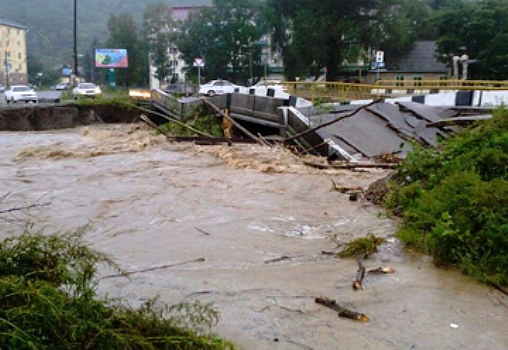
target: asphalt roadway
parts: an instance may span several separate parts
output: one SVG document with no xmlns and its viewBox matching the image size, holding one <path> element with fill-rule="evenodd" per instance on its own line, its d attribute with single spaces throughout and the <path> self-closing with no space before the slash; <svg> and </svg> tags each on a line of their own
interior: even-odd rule
<svg viewBox="0 0 508 350">
<path fill-rule="evenodd" d="M 61 91 L 49 90 L 45 90 L 41 91 L 37 90 L 35 91 L 40 101 L 43 100 L 55 100 L 61 97 Z M 4 93 L 0 93 L 0 108 L 13 107 L 23 107 L 33 105 L 32 103 L 28 103 L 20 102 L 12 104 L 7 104 Z"/>
</svg>

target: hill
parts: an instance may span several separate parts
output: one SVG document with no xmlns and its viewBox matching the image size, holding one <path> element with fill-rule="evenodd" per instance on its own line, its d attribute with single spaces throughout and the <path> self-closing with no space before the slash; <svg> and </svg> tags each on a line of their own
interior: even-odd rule
<svg viewBox="0 0 508 350">
<path fill-rule="evenodd" d="M 27 35 L 28 49 L 29 54 L 35 56 L 48 67 L 60 67 L 65 64 L 70 64 L 72 57 L 73 29 L 73 0 L 0 0 L 0 16 L 17 22 L 28 27 L 29 31 Z M 78 48 L 79 54 L 85 54 L 95 38 L 100 42 L 106 41 L 109 35 L 107 24 L 110 14 L 129 13 L 135 17 L 141 30 L 141 19 L 147 5 L 154 3 L 161 2 L 171 6 L 190 6 L 210 3 L 210 0 L 78 0 Z"/>
</svg>

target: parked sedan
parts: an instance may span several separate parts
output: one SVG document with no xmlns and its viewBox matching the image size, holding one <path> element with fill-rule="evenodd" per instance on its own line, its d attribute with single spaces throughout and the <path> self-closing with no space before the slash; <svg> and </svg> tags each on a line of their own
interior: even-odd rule
<svg viewBox="0 0 508 350">
<path fill-rule="evenodd" d="M 7 103 L 25 102 L 29 102 L 38 103 L 38 98 L 36 93 L 29 86 L 23 85 L 12 85 L 5 93 L 5 99 Z"/>
<path fill-rule="evenodd" d="M 253 90 L 255 95 L 263 96 L 267 96 L 268 89 L 273 89 L 275 93 L 274 97 L 279 98 L 286 98 L 290 97 L 285 88 L 282 84 L 281 86 L 281 81 L 275 80 L 273 81 L 269 80 L 265 81 L 263 80 L 248 88 L 249 93 Z"/>
<path fill-rule="evenodd" d="M 102 93 L 101 88 L 95 85 L 96 84 L 88 83 L 80 83 L 77 87 L 73 89 L 72 94 L 73 92 L 73 98 L 76 100 L 82 97 L 88 97 L 92 98 L 101 97 Z"/>
<path fill-rule="evenodd" d="M 70 89 L 69 88 L 69 84 L 65 83 L 60 83 L 56 85 L 55 90 L 59 91 L 64 90 Z"/>
<path fill-rule="evenodd" d="M 247 92 L 247 88 L 242 86 L 236 85 L 226 80 L 214 80 L 200 86 L 199 94 L 211 96 L 223 94 L 236 92 L 245 93 Z"/>
<path fill-rule="evenodd" d="M 5 87 L 4 86 L 0 84 L 0 93 L 4 93 L 5 91 Z"/>
</svg>

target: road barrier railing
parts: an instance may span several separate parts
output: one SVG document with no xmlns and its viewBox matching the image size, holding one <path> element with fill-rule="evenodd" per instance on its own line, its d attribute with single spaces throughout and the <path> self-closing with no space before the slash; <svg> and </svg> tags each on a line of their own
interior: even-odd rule
<svg viewBox="0 0 508 350">
<path fill-rule="evenodd" d="M 422 95 L 449 91 L 474 90 L 491 91 L 508 90 L 508 82 L 490 82 L 484 81 L 480 84 L 478 81 L 470 84 L 463 81 L 423 81 L 416 80 L 412 81 L 406 81 L 403 87 L 400 81 L 382 81 L 375 84 L 359 84 L 336 82 L 283 82 L 276 85 L 283 87 L 285 91 L 291 95 L 304 98 L 312 101 L 341 102 L 359 100 L 368 100 L 382 98 L 393 98 L 405 96 Z"/>
</svg>

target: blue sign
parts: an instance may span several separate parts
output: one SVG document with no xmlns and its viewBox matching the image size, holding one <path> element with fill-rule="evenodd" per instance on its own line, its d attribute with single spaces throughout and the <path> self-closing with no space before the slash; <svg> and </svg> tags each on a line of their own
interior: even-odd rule
<svg viewBox="0 0 508 350">
<path fill-rule="evenodd" d="M 385 63 L 383 62 L 372 62 L 371 64 L 371 68 L 372 70 L 379 69 L 384 69 L 385 67 Z"/>
<path fill-rule="evenodd" d="M 67 67 L 66 67 L 62 69 L 62 76 L 67 76 L 67 77 L 71 75 L 72 71 L 71 68 Z"/>
</svg>

